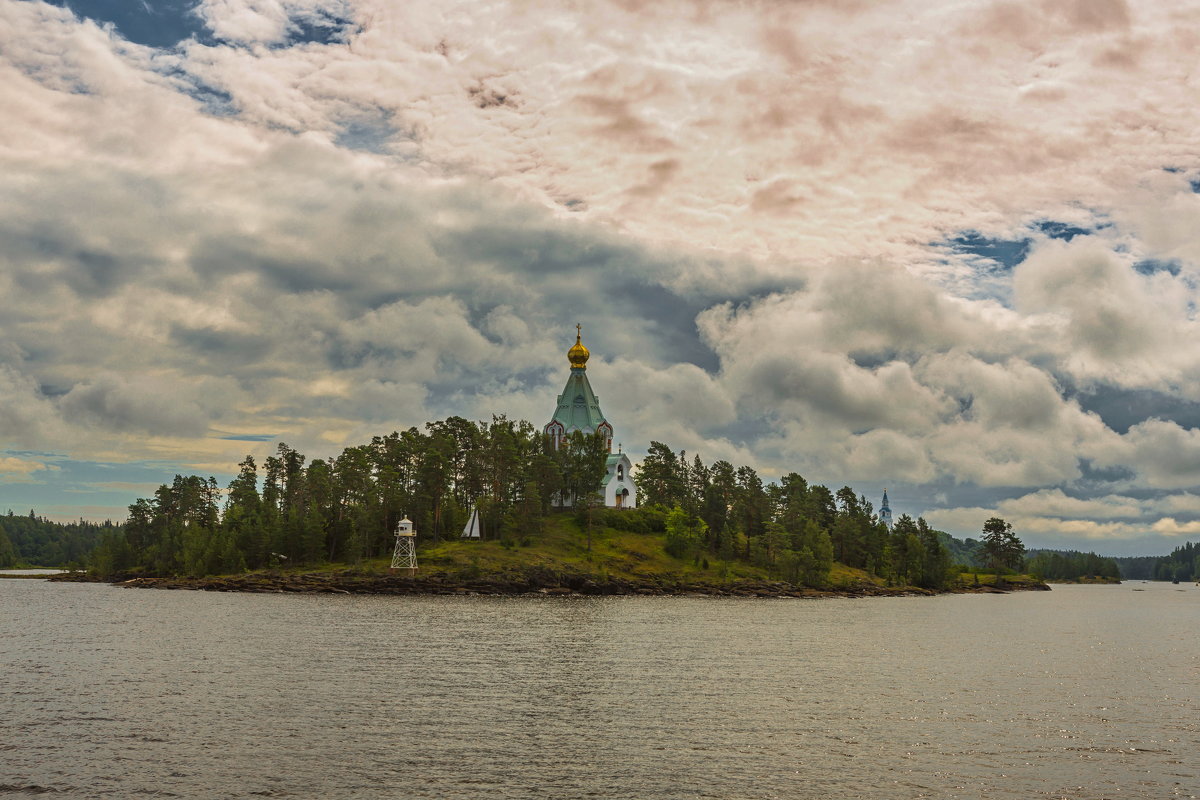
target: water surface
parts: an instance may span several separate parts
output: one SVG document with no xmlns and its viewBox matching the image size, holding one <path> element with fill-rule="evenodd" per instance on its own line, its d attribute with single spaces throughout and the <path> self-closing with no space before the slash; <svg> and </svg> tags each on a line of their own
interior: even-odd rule
<svg viewBox="0 0 1200 800">
<path fill-rule="evenodd" d="M 1200 789 L 1200 589 L 1162 584 L 1057 587 L 1050 593 L 815 601 L 717 598 L 437 598 L 222 594 L 0 580 L 0 794 L 51 789 L 72 796 L 446 798 L 1048 798 L 1191 797 Z"/>
<path fill-rule="evenodd" d="M 69 570 L 54 568 L 30 568 L 26 569 L 6 568 L 0 570 L 0 577 L 5 576 L 29 576 L 52 575 L 64 573 Z"/>
</svg>

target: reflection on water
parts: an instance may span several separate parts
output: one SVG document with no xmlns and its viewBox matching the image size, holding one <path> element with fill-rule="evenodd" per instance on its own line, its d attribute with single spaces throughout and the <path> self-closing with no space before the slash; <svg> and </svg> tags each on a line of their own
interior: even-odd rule
<svg viewBox="0 0 1200 800">
<path fill-rule="evenodd" d="M 46 788 L 84 796 L 283 797 L 719 798 L 1166 797 L 1194 795 L 1200 787 L 1197 749 L 1200 589 L 1157 584 L 1110 587 L 1057 587 L 1051 593 L 813 601 L 688 598 L 446 598 L 247 595 L 119 589 L 98 585 L 0 580 L 0 659 L 5 713 L 0 716 L 0 794 Z"/>
</svg>

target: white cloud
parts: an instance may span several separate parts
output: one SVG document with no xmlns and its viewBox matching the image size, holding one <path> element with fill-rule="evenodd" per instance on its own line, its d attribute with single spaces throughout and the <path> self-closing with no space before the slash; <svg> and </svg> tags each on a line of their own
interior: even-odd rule
<svg viewBox="0 0 1200 800">
<path fill-rule="evenodd" d="M 1198 300 L 1194 281 L 1162 271 L 1142 276 L 1132 268 L 1132 259 L 1114 252 L 1113 243 L 1082 235 L 1069 242 L 1043 241 L 1014 272 L 1013 287 L 1017 309 L 1031 315 L 1048 314 L 1058 336 L 1047 350 L 1056 355 L 1065 370 L 1082 385 L 1098 382 L 1119 386 L 1172 390 L 1181 386 L 1192 399 L 1200 398 L 1195 380 L 1189 377 L 1200 364 L 1200 347 L 1193 344 L 1199 332 L 1189 310 Z"/>
<path fill-rule="evenodd" d="M 23 483 L 35 481 L 34 473 L 44 471 L 58 471 L 60 467 L 37 460 L 9 456 L 0 458 L 0 474 L 7 483 Z"/>
<path fill-rule="evenodd" d="M 1110 495 L 1089 499 L 1082 499 L 1067 495 L 1060 489 L 1045 489 L 1019 497 L 998 502 L 997 509 L 1004 514 L 1020 514 L 1026 516 L 1052 516 L 1062 518 L 1074 517 L 1104 520 L 1118 518 L 1137 518 L 1146 513 L 1148 504 L 1135 498 L 1117 495 Z"/>
<path fill-rule="evenodd" d="M 300 22 L 321 27 L 332 26 L 335 21 L 348 15 L 351 8 L 342 0 L 201 0 L 194 10 L 218 38 L 230 42 L 251 45 L 268 45 L 283 42 L 294 32 Z"/>
<path fill-rule="evenodd" d="M 1200 534 L 1200 521 L 1193 521 L 1181 523 L 1172 517 L 1166 517 L 1159 520 L 1153 525 L 1153 529 L 1156 533 L 1172 537 L 1188 537 Z"/>
<path fill-rule="evenodd" d="M 1095 451 L 1097 465 L 1107 467 L 1125 467 L 1136 472 L 1135 483 L 1158 489 L 1190 488 L 1200 484 L 1200 430 L 1185 428 L 1174 422 L 1152 418 L 1134 426 L 1118 440 L 1112 440 Z"/>
</svg>

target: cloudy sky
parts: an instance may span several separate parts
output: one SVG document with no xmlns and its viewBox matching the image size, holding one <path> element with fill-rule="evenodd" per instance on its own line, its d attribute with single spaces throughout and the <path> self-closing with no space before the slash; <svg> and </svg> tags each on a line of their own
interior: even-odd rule
<svg viewBox="0 0 1200 800">
<path fill-rule="evenodd" d="M 1004 515 L 1029 544 L 1121 554 L 1161 553 L 1200 535 L 1200 70 L 1200 3 L 1108 0 L 790 0 L 786 2 L 399 2 L 395 0 L 0 0 L 0 506 L 59 518 L 124 518 L 124 507 L 181 471 L 228 478 L 247 452 L 263 457 L 281 440 L 314 458 L 450 413 L 483 420 L 495 412 L 545 423 L 566 375 L 565 352 L 580 321 L 593 354 L 588 373 L 620 440 L 637 456 L 653 438 L 706 459 L 751 464 L 768 478 L 794 469 L 812 481 L 891 495 L 894 507 L 959 535 L 975 535 L 988 515 Z"/>
</svg>

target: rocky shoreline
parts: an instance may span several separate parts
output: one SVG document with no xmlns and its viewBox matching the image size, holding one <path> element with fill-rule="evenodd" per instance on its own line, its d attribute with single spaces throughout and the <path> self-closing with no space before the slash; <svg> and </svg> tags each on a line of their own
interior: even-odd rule
<svg viewBox="0 0 1200 800">
<path fill-rule="evenodd" d="M 541 570 L 518 575 L 500 575 L 471 578 L 443 575 L 409 576 L 350 573 L 264 573 L 196 578 L 135 576 L 108 582 L 119 587 L 259 593 L 386 595 L 499 596 L 707 596 L 789 598 L 916 596 L 949 593 L 1006 593 L 1016 590 L 1051 590 L 1045 583 L 1009 583 L 1001 587 L 985 585 L 952 588 L 941 592 L 913 587 L 883 587 L 868 583 L 824 590 L 796 586 L 780 581 L 745 581 L 726 583 L 687 582 L 668 578 L 650 578 L 636 581 L 616 578 L 603 578 Z M 48 578 L 55 581 L 94 581 L 99 579 L 76 574 Z"/>
</svg>

